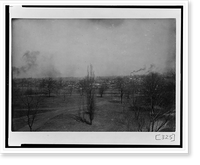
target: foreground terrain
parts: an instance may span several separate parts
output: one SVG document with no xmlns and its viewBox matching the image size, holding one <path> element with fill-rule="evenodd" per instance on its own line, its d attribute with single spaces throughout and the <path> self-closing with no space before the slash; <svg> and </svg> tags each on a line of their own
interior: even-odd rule
<svg viewBox="0 0 200 165">
<path fill-rule="evenodd" d="M 41 106 L 37 112 L 33 126 L 33 131 L 138 131 L 138 123 L 134 122 L 135 113 L 128 108 L 127 104 L 120 102 L 120 98 L 116 96 L 117 97 L 110 96 L 105 94 L 105 96 L 101 97 L 97 96 L 95 100 L 96 104 L 94 117 L 92 125 L 86 123 L 81 121 L 79 114 L 87 106 L 81 104 L 82 97 L 78 94 L 74 94 L 71 96 L 66 96 L 64 101 L 64 96 L 60 95 L 61 96 L 56 96 L 48 97 L 44 96 Z M 13 113 L 13 131 L 29 131 L 29 128 L 27 124 L 27 115 L 26 117 L 27 109 L 19 108 L 14 108 Z M 172 118 L 165 124 L 165 128 L 169 131 L 173 131 L 174 117 L 170 117 Z M 148 113 L 144 111 L 140 113 L 144 117 Z M 147 131 L 144 127 L 143 131 Z M 157 126 L 159 126 L 159 122 Z"/>
</svg>

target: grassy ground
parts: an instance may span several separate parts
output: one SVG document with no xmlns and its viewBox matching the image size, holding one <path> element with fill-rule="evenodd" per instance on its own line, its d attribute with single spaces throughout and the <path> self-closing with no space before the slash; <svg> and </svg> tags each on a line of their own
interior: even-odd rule
<svg viewBox="0 0 200 165">
<path fill-rule="evenodd" d="M 130 111 L 127 107 L 120 103 L 120 98 L 115 95 L 115 96 L 107 94 L 103 95 L 103 97 L 96 96 L 96 106 L 95 113 L 92 125 L 87 124 L 78 120 L 80 110 L 82 108 L 83 100 L 79 93 L 75 93 L 71 95 L 73 96 L 67 95 L 52 95 L 52 97 L 43 97 L 37 113 L 36 119 L 33 126 L 33 131 L 83 131 L 81 132 L 88 131 L 109 131 L 113 132 L 122 131 L 138 131 L 138 127 L 137 123 L 133 120 L 134 116 L 134 112 Z M 15 99 L 15 104 L 13 104 L 13 131 L 29 131 L 29 128 L 27 126 L 27 119 L 26 115 L 27 111 L 26 107 L 24 107 L 20 100 L 16 101 Z M 141 112 L 141 114 L 144 118 L 146 114 L 147 116 L 147 112 Z"/>
<path fill-rule="evenodd" d="M 27 116 L 27 111 L 25 110 L 17 110 L 19 111 L 14 111 L 13 114 L 13 118 L 18 118 Z M 37 114 L 41 113 L 45 113 L 49 111 L 53 111 L 51 110 L 41 110 L 37 111 Z M 30 115 L 33 115 L 35 112 L 34 111 L 30 111 Z"/>
<path fill-rule="evenodd" d="M 37 131 L 48 131 L 50 127 L 51 128 L 54 127 L 54 130 L 69 131 L 125 131 L 124 127 L 120 122 L 120 117 L 122 110 L 121 105 L 118 103 L 112 104 L 114 103 L 104 102 L 109 98 L 102 97 L 104 98 L 97 98 L 97 104 L 100 103 L 104 103 L 96 107 L 95 113 L 92 125 L 87 124 L 78 120 L 77 119 L 78 115 L 78 111 L 68 113 L 68 112 L 61 114 L 53 118 L 42 126 L 43 127 L 38 128 Z"/>
</svg>

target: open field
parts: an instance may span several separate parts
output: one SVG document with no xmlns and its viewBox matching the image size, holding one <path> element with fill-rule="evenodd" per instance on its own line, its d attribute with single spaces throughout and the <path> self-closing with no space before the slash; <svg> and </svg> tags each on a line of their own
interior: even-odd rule
<svg viewBox="0 0 200 165">
<path fill-rule="evenodd" d="M 83 79 L 79 79 L 75 81 L 60 79 L 47 78 L 45 79 L 17 79 L 13 81 L 12 118 L 12 130 L 15 131 L 115 131 L 140 131 L 145 132 L 164 131 L 175 131 L 175 85 L 173 77 L 166 76 L 155 73 L 151 73 L 147 75 L 133 78 L 131 77 L 100 78 L 96 80 L 92 77 L 87 76 Z"/>
<path fill-rule="evenodd" d="M 94 117 L 92 125 L 82 122 L 79 117 L 79 114 L 81 110 L 87 107 L 81 103 L 83 98 L 80 94 L 76 93 L 64 97 L 63 95 L 52 95 L 52 97 L 43 96 L 42 100 L 40 107 L 37 112 L 35 120 L 33 126 L 33 131 L 98 131 L 109 131 L 113 132 L 118 131 L 138 131 L 138 123 L 134 121 L 135 116 L 134 112 L 129 109 L 127 104 L 120 102 L 120 97 L 116 94 L 114 95 L 107 92 L 102 98 L 97 94 L 95 98 L 96 106 Z M 16 105 L 13 105 L 13 131 L 29 131 L 29 128 L 27 124 L 27 109 L 23 107 L 19 101 Z M 169 131 L 174 131 L 174 116 L 167 123 L 165 128 Z M 144 118 L 149 114 L 143 110 L 141 114 Z M 148 131 L 145 127 L 142 131 Z"/>
<path fill-rule="evenodd" d="M 37 114 L 36 120 L 33 127 L 35 127 L 34 130 L 39 131 L 56 131 L 54 130 L 61 131 L 102 131 L 107 129 L 111 131 L 114 131 L 118 129 L 116 124 L 117 123 L 116 118 L 122 113 L 123 109 L 119 99 L 114 99 L 108 96 L 102 97 L 96 97 L 96 106 L 95 117 L 94 122 L 92 126 L 88 125 L 89 124 L 82 123 L 76 119 L 76 117 L 82 105 L 80 104 L 81 96 L 77 94 L 66 97 L 66 100 L 63 99 L 63 96 L 51 97 L 44 97 L 41 107 L 38 111 Z M 14 128 L 17 126 L 16 130 L 20 130 L 27 131 L 29 130 L 27 126 L 26 119 L 26 115 L 27 109 L 20 108 L 22 109 L 14 109 L 13 112 Z M 118 128 L 121 129 L 121 124 Z M 42 122 L 47 121 L 44 123 Z"/>
</svg>

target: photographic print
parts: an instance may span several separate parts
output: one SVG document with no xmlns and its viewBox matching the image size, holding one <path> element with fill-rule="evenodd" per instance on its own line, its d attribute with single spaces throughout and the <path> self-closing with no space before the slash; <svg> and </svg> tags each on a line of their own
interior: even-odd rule
<svg viewBox="0 0 200 165">
<path fill-rule="evenodd" d="M 183 83 L 184 77 L 183 66 L 188 67 L 184 63 L 185 53 L 187 46 L 183 39 L 184 30 L 183 4 L 166 6 L 162 5 L 158 6 L 148 5 L 95 5 L 91 6 L 77 5 L 28 5 L 5 7 L 6 33 L 6 80 L 7 84 L 6 89 L 5 133 L 6 147 L 11 148 L 63 148 L 67 152 L 71 152 L 70 148 L 81 148 L 89 152 L 92 147 L 94 151 L 109 148 L 114 152 L 121 152 L 128 147 L 128 151 L 138 153 L 137 147 L 146 152 L 145 148 L 151 148 L 156 152 L 168 152 L 164 148 L 179 148 L 181 152 L 186 139 L 182 139 L 186 135 L 184 123 L 188 123 L 183 117 L 187 115 L 186 106 L 187 102 L 183 100 L 187 83 Z"/>
<path fill-rule="evenodd" d="M 176 59 L 176 19 L 12 19 L 12 92 L 13 96 L 12 103 L 12 131 L 91 131 L 116 132 L 120 131 L 149 132 L 174 132 L 176 127 L 175 120 L 176 109 L 175 102 L 175 97 L 176 75 L 175 69 Z"/>
</svg>

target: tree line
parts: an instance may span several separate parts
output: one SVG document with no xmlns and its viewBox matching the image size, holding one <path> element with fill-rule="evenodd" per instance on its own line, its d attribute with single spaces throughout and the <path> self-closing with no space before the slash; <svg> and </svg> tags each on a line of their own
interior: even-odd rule
<svg viewBox="0 0 200 165">
<path fill-rule="evenodd" d="M 114 89 L 117 90 L 119 95 L 121 106 L 125 108 L 123 110 L 124 114 L 124 118 L 122 122 L 130 129 L 131 123 L 134 123 L 134 127 L 137 126 L 137 131 L 161 131 L 166 124 L 170 119 L 175 110 L 175 86 L 176 80 L 175 72 L 171 71 L 164 74 L 160 74 L 155 72 L 149 72 L 147 75 L 118 77 L 114 79 Z M 67 93 L 70 97 L 73 93 L 75 87 L 78 92 L 82 98 L 82 104 L 79 109 L 80 109 L 78 114 L 75 119 L 82 122 L 92 125 L 95 116 L 96 102 L 96 97 L 98 93 L 100 97 L 104 97 L 105 91 L 109 89 L 111 85 L 108 82 L 108 80 L 102 81 L 97 88 L 96 84 L 94 71 L 92 65 L 90 65 L 87 70 L 87 74 L 85 78 L 76 82 L 66 82 L 61 78 L 56 80 L 50 77 L 39 80 L 33 79 L 28 80 L 22 79 L 20 83 L 13 80 L 12 84 L 13 90 L 13 101 L 20 99 L 27 110 L 27 123 L 31 131 L 39 108 L 44 96 L 51 97 L 53 93 L 59 94 L 62 93 L 64 101 Z"/>
</svg>

